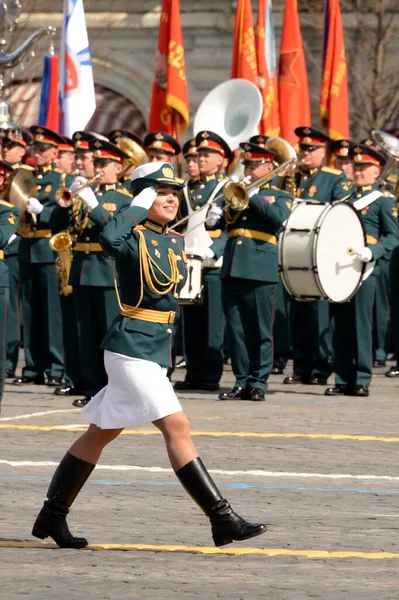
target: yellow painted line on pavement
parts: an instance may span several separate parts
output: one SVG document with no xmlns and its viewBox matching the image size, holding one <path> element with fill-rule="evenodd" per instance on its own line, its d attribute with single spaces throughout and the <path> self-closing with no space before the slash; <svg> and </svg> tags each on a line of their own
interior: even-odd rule
<svg viewBox="0 0 399 600">
<path fill-rule="evenodd" d="M 383 437 L 368 435 L 336 434 L 312 433 L 296 433 L 252 432 L 236 432 L 214 431 L 191 431 L 192 436 L 229 437 L 236 437 L 261 438 L 265 439 L 270 438 L 296 438 L 319 439 L 366 441 L 374 441 L 388 443 L 399 443 L 399 437 Z M 8 424 L 0 423 L 0 429 L 43 431 L 83 432 L 87 430 L 86 426 L 77 427 L 61 426 L 46 426 L 26 425 Z M 145 436 L 156 435 L 161 435 L 160 431 L 154 428 L 150 430 L 130 429 L 125 429 L 121 435 L 141 435 Z"/>
<path fill-rule="evenodd" d="M 130 544 L 90 544 L 82 550 L 106 551 L 104 550 L 125 551 L 152 552 L 177 552 L 191 554 L 222 555 L 242 556 L 247 555 L 260 555 L 272 557 L 279 556 L 286 556 L 301 557 L 313 559 L 337 559 L 341 558 L 384 559 L 399 559 L 399 553 L 379 552 L 339 551 L 317 550 L 291 550 L 280 548 L 222 548 L 194 546 L 172 545 Z M 59 549 L 55 543 L 46 543 L 31 541 L 0 541 L 0 548 L 25 548 L 48 549 Z"/>
</svg>

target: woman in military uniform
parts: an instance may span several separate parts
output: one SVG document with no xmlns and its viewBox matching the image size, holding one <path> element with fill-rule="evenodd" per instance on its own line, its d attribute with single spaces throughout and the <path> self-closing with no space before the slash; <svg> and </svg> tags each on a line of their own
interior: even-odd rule
<svg viewBox="0 0 399 600">
<path fill-rule="evenodd" d="M 182 187 L 176 180 L 173 168 L 167 163 L 148 163 L 137 168 L 132 175 L 132 191 L 135 197 L 130 207 L 116 215 L 105 227 L 100 237 L 104 251 L 115 260 L 120 286 L 118 293 L 120 313 L 114 320 L 103 341 L 108 378 L 108 383 L 84 409 L 82 414 L 92 425 L 73 445 L 62 460 L 53 477 L 47 495 L 47 499 L 33 527 L 33 535 L 42 539 L 51 536 L 60 547 L 83 547 L 87 545 L 87 539 L 72 536 L 65 521 L 69 508 L 94 468 L 105 446 L 118 436 L 124 428 L 151 422 L 163 433 L 171 464 L 180 482 L 210 519 L 215 546 L 260 535 L 265 529 L 263 525 L 249 523 L 234 513 L 228 502 L 223 498 L 198 455 L 192 440 L 188 420 L 165 373 L 170 364 L 170 349 L 179 291 L 184 284 L 186 271 L 183 239 L 177 234 L 168 230 L 167 224 L 175 218 L 178 207 L 177 190 Z"/>
</svg>

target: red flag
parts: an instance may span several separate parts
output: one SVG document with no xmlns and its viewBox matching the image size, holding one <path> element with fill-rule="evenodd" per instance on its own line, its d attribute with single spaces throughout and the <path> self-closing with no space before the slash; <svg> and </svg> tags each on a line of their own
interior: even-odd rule
<svg viewBox="0 0 399 600">
<path fill-rule="evenodd" d="M 259 124 L 259 132 L 269 136 L 278 136 L 280 131 L 277 85 L 276 59 L 274 31 L 272 13 L 272 0 L 259 0 L 258 15 L 257 24 L 255 30 L 255 39 L 259 85 L 262 94 L 263 102 L 263 113 L 262 118 Z"/>
<path fill-rule="evenodd" d="M 294 133 L 294 129 L 299 126 L 311 125 L 311 114 L 306 65 L 302 42 L 297 4 L 297 0 L 286 0 L 280 51 L 278 89 L 280 113 L 280 135 L 293 145 L 297 143 L 297 137 Z"/>
<path fill-rule="evenodd" d="M 238 0 L 237 4 L 234 39 L 232 67 L 231 78 L 244 78 L 258 86 L 258 79 L 256 58 L 255 41 L 251 3 L 251 0 Z"/>
<path fill-rule="evenodd" d="M 344 37 L 339 0 L 327 0 L 325 14 L 323 68 L 320 102 L 320 111 L 322 123 L 328 130 L 328 135 L 333 139 L 349 138 L 348 92 Z"/>
<path fill-rule="evenodd" d="M 180 132 L 187 128 L 189 124 L 189 105 L 185 66 L 183 39 L 181 25 L 179 0 L 163 0 L 160 24 L 156 64 L 149 121 L 149 131 L 160 130 L 178 138 Z"/>
</svg>

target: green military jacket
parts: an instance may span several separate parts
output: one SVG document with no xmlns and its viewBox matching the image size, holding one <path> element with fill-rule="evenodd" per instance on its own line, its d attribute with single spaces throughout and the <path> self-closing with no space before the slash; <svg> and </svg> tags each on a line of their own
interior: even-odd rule
<svg viewBox="0 0 399 600">
<path fill-rule="evenodd" d="M 226 228 L 228 239 L 224 254 L 221 277 L 226 278 L 232 277 L 274 283 L 278 282 L 277 247 L 276 242 L 277 234 L 283 223 L 288 217 L 292 207 L 293 196 L 289 193 L 267 185 L 250 198 L 248 207 L 239 213 L 235 213 L 229 209 L 226 214 L 227 224 Z M 269 240 L 256 239 L 257 234 L 264 234 Z M 255 237 L 245 237 L 249 233 Z"/>
<path fill-rule="evenodd" d="M 328 167 L 318 167 L 307 172 L 303 172 L 299 170 L 294 174 L 294 185 L 296 197 L 328 203 L 338 200 L 350 195 L 353 190 L 353 184 L 348 181 L 344 173 L 336 169 Z M 277 182 L 273 178 L 273 184 L 282 189 L 292 189 L 292 184 L 291 177 L 286 176 L 278 178 Z"/>
<path fill-rule="evenodd" d="M 35 263 L 51 263 L 55 261 L 56 253 L 49 247 L 49 239 L 51 236 L 51 227 L 50 222 L 52 213 L 58 206 L 55 197 L 55 192 L 61 187 L 70 186 L 74 178 L 61 170 L 50 165 L 50 166 L 39 169 L 33 172 L 36 181 L 38 193 L 38 200 L 42 203 L 44 207 L 41 213 L 36 216 L 36 224 L 32 224 L 31 229 L 26 235 L 22 234 L 19 249 L 19 259 L 24 262 Z M 43 230 L 48 233 L 47 237 L 35 238 L 32 232 Z"/>
<path fill-rule="evenodd" d="M 186 273 L 186 259 L 184 251 L 184 239 L 181 235 L 147 219 L 147 210 L 140 207 L 129 207 L 109 221 L 100 236 L 100 241 L 105 253 L 114 259 L 118 274 L 120 301 L 122 305 L 165 312 L 177 310 L 179 292 L 185 283 Z M 171 318 L 169 323 L 152 322 L 125 316 L 119 314 L 112 323 L 102 343 L 102 348 L 123 355 L 155 362 L 164 367 L 171 367 L 173 323 Z M 151 289 L 142 273 L 143 261 L 142 252 L 149 256 L 156 277 L 151 277 L 156 289 Z M 161 294 L 156 291 L 166 290 L 174 268 L 174 277 L 177 283 L 167 293 Z"/>
<path fill-rule="evenodd" d="M 190 192 L 189 197 L 192 209 L 197 210 L 207 203 L 217 185 L 227 177 L 226 174 L 213 174 L 195 181 Z M 227 239 L 226 233 L 220 229 L 219 223 L 212 227 L 206 227 L 210 231 L 216 232 L 212 236 L 213 242 L 210 248 L 214 252 L 216 260 L 223 255 Z M 217 201 L 217 205 L 221 207 L 224 205 L 224 200 L 221 191 L 216 194 Z M 186 216 L 188 212 L 184 201 L 182 201 L 180 213 L 182 217 Z"/>
<path fill-rule="evenodd" d="M 378 260 L 393 250 L 399 243 L 398 210 L 396 206 L 395 199 L 392 195 L 385 195 L 382 193 L 381 197 L 359 211 L 360 216 L 364 226 L 367 238 L 367 244 L 371 251 L 373 256 L 373 260 Z M 379 186 L 376 184 L 356 188 L 350 199 L 350 203 L 353 204 L 358 200 L 376 190 L 379 190 Z"/>
<path fill-rule="evenodd" d="M 71 208 L 57 207 L 54 211 L 51 223 L 53 231 L 58 231 L 66 229 L 70 229 L 76 238 L 73 248 L 80 248 L 74 250 L 69 282 L 71 286 L 114 287 L 112 268 L 109 259 L 101 249 L 99 242 L 100 235 L 104 227 L 117 214 L 122 210 L 129 207 L 132 200 L 131 195 L 126 192 L 121 183 L 112 184 L 101 184 L 96 195 L 99 205 L 89 212 L 84 207 L 79 199 Z M 90 247 L 90 243 L 96 246 Z"/>
<path fill-rule="evenodd" d="M 11 236 L 16 232 L 18 223 L 19 209 L 11 204 L 3 200 L 0 200 L 0 248 L 1 252 L 0 265 L 0 287 L 8 287 L 9 285 L 8 268 L 2 254 L 6 251 Z"/>
</svg>

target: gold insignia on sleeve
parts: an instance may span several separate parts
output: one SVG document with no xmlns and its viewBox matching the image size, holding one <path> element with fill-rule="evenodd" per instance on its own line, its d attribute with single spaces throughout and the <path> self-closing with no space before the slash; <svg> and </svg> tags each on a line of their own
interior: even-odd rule
<svg viewBox="0 0 399 600">
<path fill-rule="evenodd" d="M 286 205 L 289 210 L 291 210 L 292 206 L 292 202 L 290 201 L 286 201 Z"/>
<path fill-rule="evenodd" d="M 14 225 L 16 221 L 15 216 L 13 213 L 11 213 L 8 218 L 8 222 L 12 225 Z"/>
<path fill-rule="evenodd" d="M 392 207 L 391 212 L 392 210 L 392 216 L 396 218 L 398 217 L 398 208 L 396 207 Z"/>
<path fill-rule="evenodd" d="M 350 187 L 350 184 L 348 182 L 344 181 L 342 181 L 341 184 L 342 187 L 345 191 L 349 191 Z"/>
</svg>

